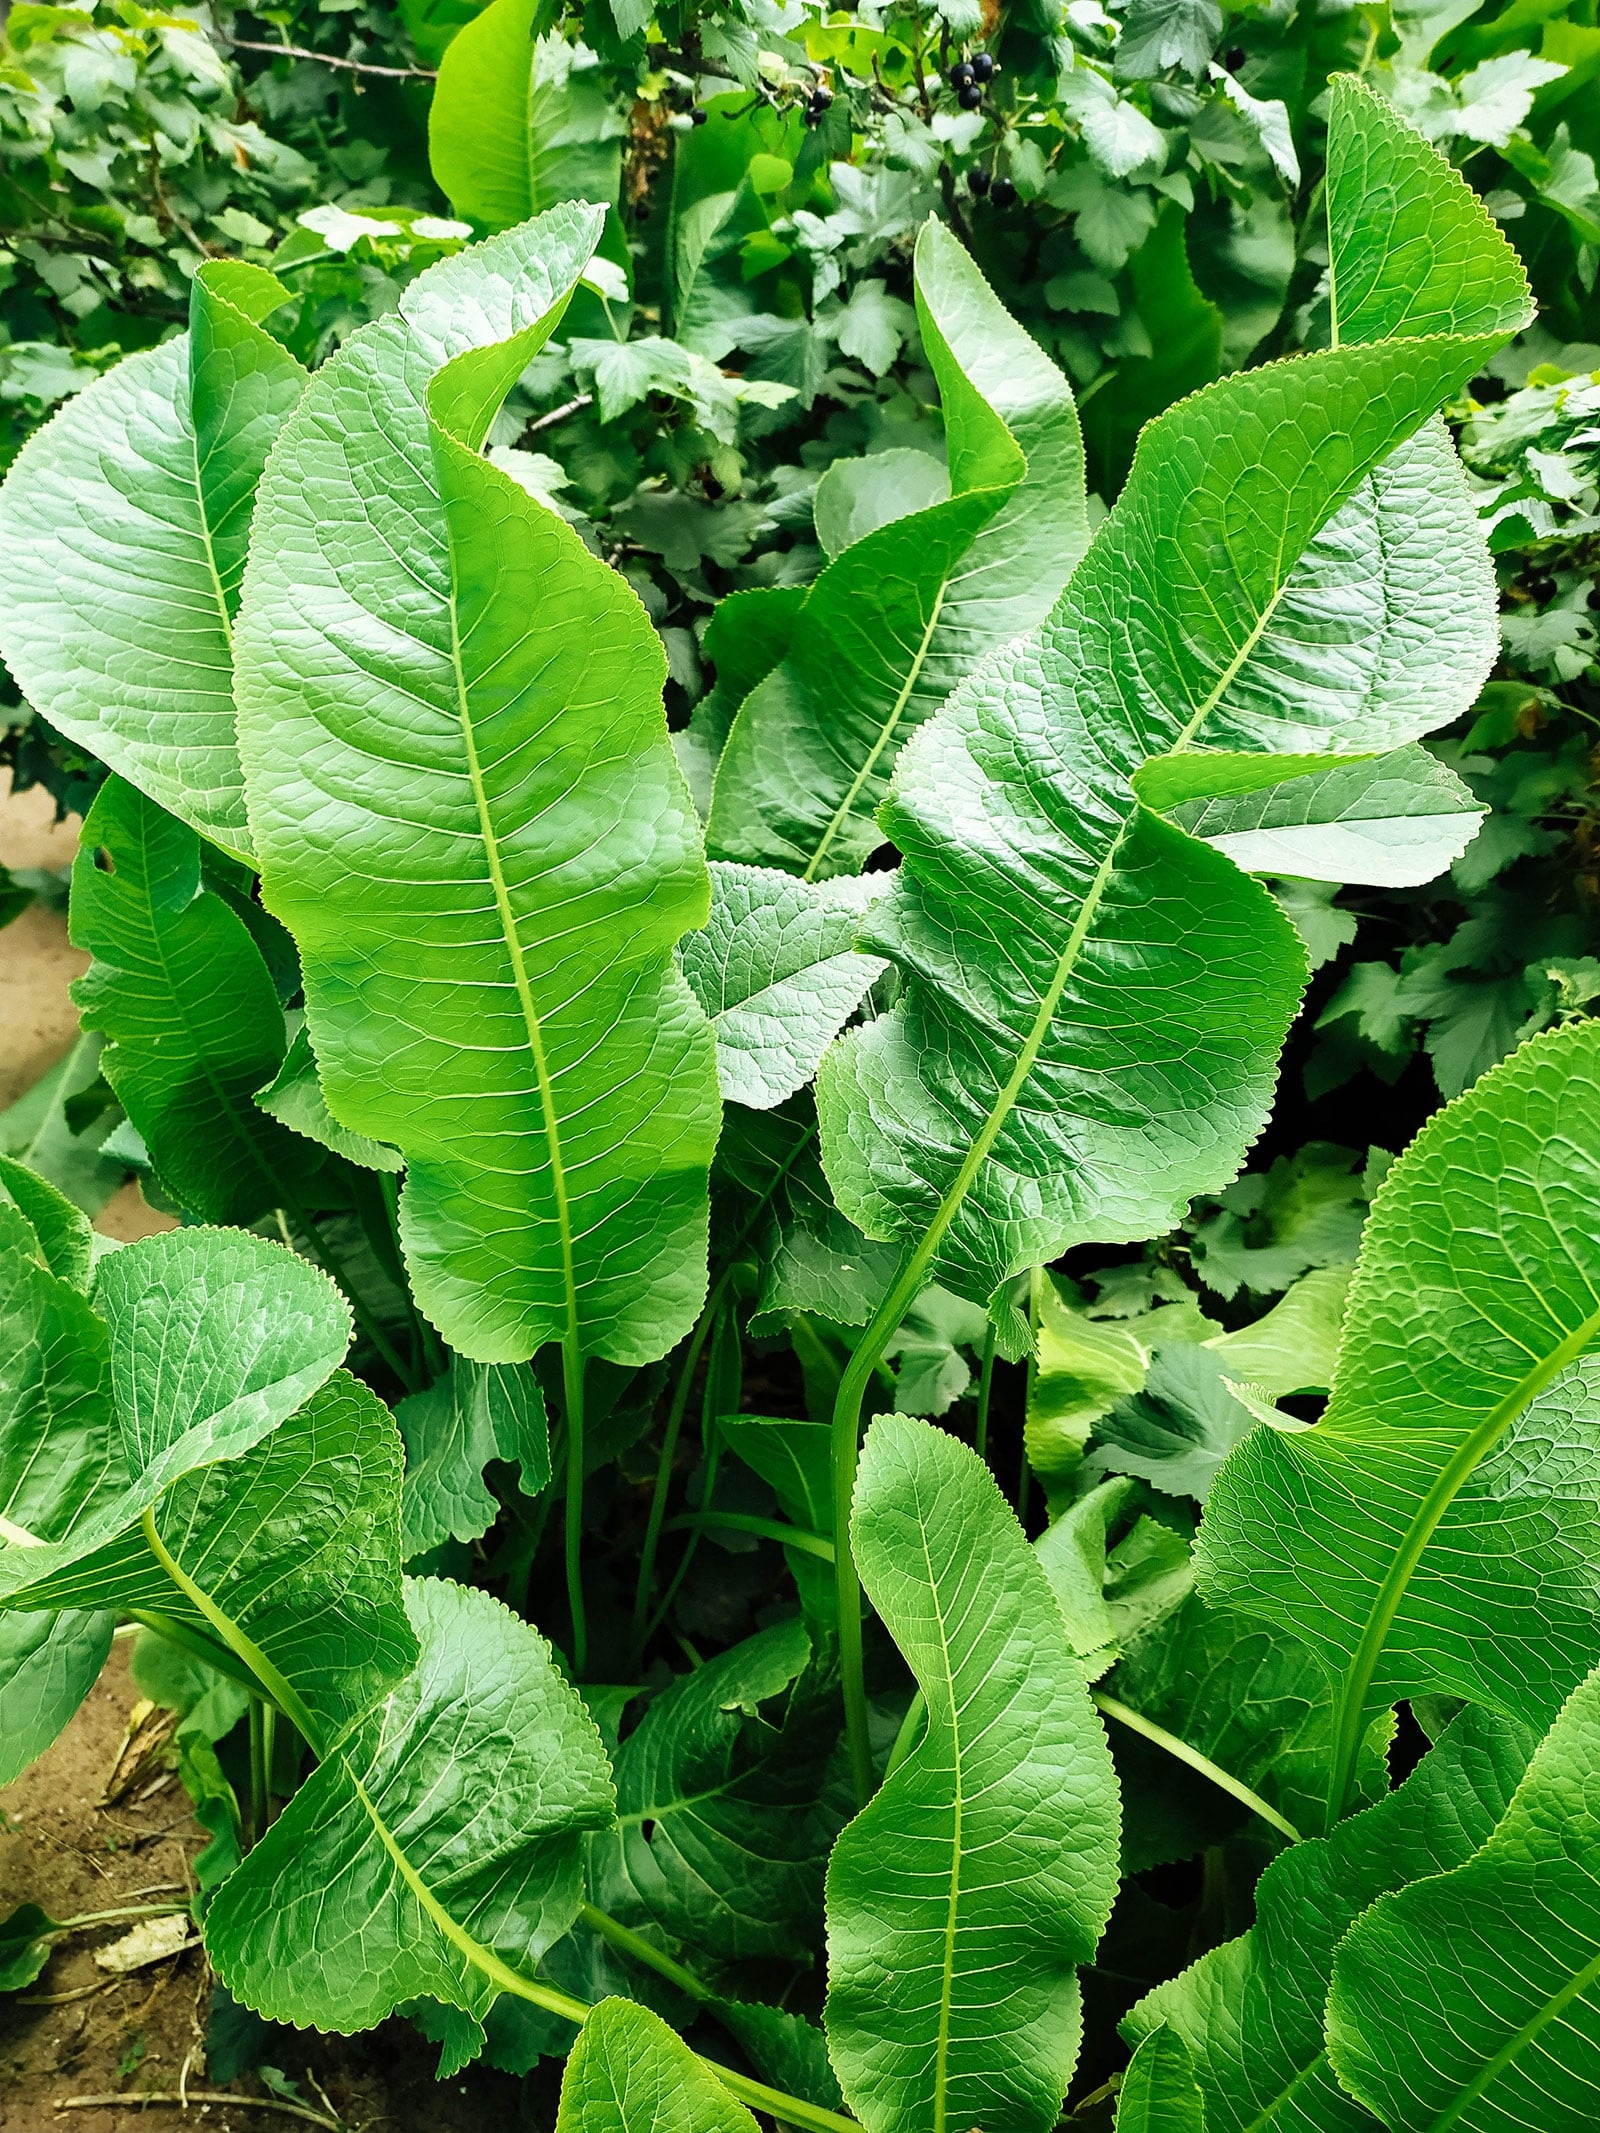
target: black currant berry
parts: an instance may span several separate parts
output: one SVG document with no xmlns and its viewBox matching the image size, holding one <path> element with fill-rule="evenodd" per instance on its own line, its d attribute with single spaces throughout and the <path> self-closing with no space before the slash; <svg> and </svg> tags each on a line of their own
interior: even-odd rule
<svg viewBox="0 0 1600 2133">
<path fill-rule="evenodd" d="M 970 82 L 959 89 L 957 99 L 961 108 L 967 110 L 977 109 L 982 104 L 983 94 L 982 89 L 974 82 Z"/>
<path fill-rule="evenodd" d="M 812 90 L 811 101 L 812 108 L 819 116 L 830 108 L 834 100 L 833 91 L 827 85 L 820 83 Z"/>
<path fill-rule="evenodd" d="M 972 64 L 964 60 L 958 62 L 952 67 L 948 78 L 951 87 L 958 91 L 972 83 L 975 77 L 975 70 Z"/>
<path fill-rule="evenodd" d="M 708 113 L 704 107 L 694 107 L 690 114 L 691 124 L 695 126 L 701 126 L 708 122 Z"/>
<path fill-rule="evenodd" d="M 1224 66 L 1228 72 L 1235 73 L 1245 61 L 1247 55 L 1243 47 L 1234 46 L 1228 49 L 1224 56 Z"/>
<path fill-rule="evenodd" d="M 973 197 L 981 199 L 989 192 L 991 184 L 991 175 L 985 168 L 977 167 L 970 172 L 968 178 L 969 191 Z"/>
<path fill-rule="evenodd" d="M 989 52 L 979 52 L 974 58 L 971 65 L 971 76 L 981 84 L 989 82 L 996 72 L 996 62 Z"/>
<path fill-rule="evenodd" d="M 1013 205 L 1017 197 L 1016 185 L 1007 176 L 997 176 L 992 183 L 991 198 L 995 207 L 1003 209 Z"/>
</svg>

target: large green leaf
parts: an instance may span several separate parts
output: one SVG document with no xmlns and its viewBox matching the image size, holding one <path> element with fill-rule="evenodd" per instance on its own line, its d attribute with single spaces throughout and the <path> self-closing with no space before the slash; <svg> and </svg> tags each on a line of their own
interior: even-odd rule
<svg viewBox="0 0 1600 2133">
<path fill-rule="evenodd" d="M 403 1548 L 407 1560 L 449 1538 L 470 1542 L 487 1532 L 500 1508 L 483 1481 L 483 1469 L 492 1459 L 517 1463 L 524 1493 L 536 1497 L 550 1479 L 550 1447 L 545 1401 L 534 1373 L 523 1366 L 478 1365 L 456 1357 L 443 1379 L 400 1403 L 396 1413 L 406 1445 L 406 1476 L 402 1507 Z"/>
<path fill-rule="evenodd" d="M 115 1617 L 110 1611 L 90 1608 L 51 1614 L 0 1613 L 0 1701 L 6 1717 L 0 1737 L 0 1784 L 9 1783 L 55 1740 L 95 1683 L 111 1649 Z"/>
<path fill-rule="evenodd" d="M 152 1169 L 173 1197 L 208 1222 L 244 1224 L 279 1204 L 295 1205 L 308 1175 L 322 1160 L 318 1151 L 257 1108 L 252 1095 L 277 1074 L 286 1050 L 285 1020 L 268 969 L 243 920 L 222 896 L 202 885 L 200 837 L 119 777 L 103 784 L 87 816 L 73 872 L 71 932 L 74 945 L 93 954 L 90 970 L 71 988 L 84 1027 L 109 1037 L 100 1065 L 149 1150 Z"/>
<path fill-rule="evenodd" d="M 659 2017 L 633 2001 L 613 1998 L 602 2001 L 589 2016 L 570 2055 L 562 2086 L 555 2133 L 755 2133 L 756 2121 Z"/>
<path fill-rule="evenodd" d="M 56 726 L 181 819 L 233 853 L 249 858 L 249 835 L 235 739 L 230 642 L 257 483 L 272 443 L 306 382 L 300 365 L 259 324 L 289 293 L 263 268 L 209 260 L 193 278 L 189 334 L 128 358 L 65 405 L 25 446 L 0 492 L 0 651 L 31 702 Z"/>
<path fill-rule="evenodd" d="M 1139 2003 L 1122 2027 L 1131 2043 L 1168 2026 L 1187 2046 L 1204 2100 L 1206 2133 L 1377 2133 L 1377 2121 L 1341 2089 L 1327 2061 L 1323 2010 L 1339 1942 L 1363 1910 L 1384 1892 L 1461 1864 L 1493 1830 L 1525 1766 L 1534 1736 L 1482 1710 L 1463 1713 L 1397 1792 L 1339 1827 L 1331 1837 L 1295 1845 L 1270 1865 L 1256 1888 L 1256 1924 L 1241 1938 L 1216 1949 Z"/>
<path fill-rule="evenodd" d="M 11 1596 L 13 1604 L 50 1608 L 99 1606 L 152 1614 L 222 1641 L 321 1747 L 409 1672 L 418 1652 L 401 1601 L 399 1511 L 400 1443 L 393 1419 L 378 1398 L 342 1371 L 243 1456 L 182 1472 L 153 1506 L 147 1521 L 132 1525 L 115 1541 Z"/>
<path fill-rule="evenodd" d="M 1301 555 L 1333 514 L 1526 314 L 1519 268 L 1485 216 L 1454 290 L 1450 332 L 1336 348 L 1233 377 L 1193 395 L 1145 429 L 1128 483 L 1042 632 L 999 653 L 904 750 L 880 822 L 905 862 L 865 925 L 862 944 L 892 955 L 907 980 L 900 1004 L 826 1054 L 817 1085 L 825 1165 L 841 1206 L 871 1236 L 900 1240 L 909 1256 L 901 1287 L 931 1273 L 979 1301 L 1010 1275 L 1084 1240 L 1147 1236 L 1171 1226 L 1192 1196 L 1229 1176 L 1267 1111 L 1276 1052 L 1304 978 L 1300 949 L 1262 891 L 1215 853 L 1138 805 L 1131 779 L 1152 757 L 1205 748 L 1265 753 L 1392 745 L 1411 734 L 1361 691 L 1283 689 L 1281 653 L 1262 668 L 1264 635 L 1279 626 Z M 1367 210 L 1377 244 L 1406 245 L 1418 203 L 1396 204 L 1375 184 Z M 1467 190 L 1436 155 L 1419 198 L 1449 216 Z M 1335 124 L 1366 123 L 1342 106 Z"/>
<path fill-rule="evenodd" d="M 543 36 L 559 11 L 546 0 L 495 0 L 456 34 L 444 56 L 428 114 L 429 153 L 433 176 L 457 212 L 493 230 L 504 229 L 566 200 L 616 201 L 625 124 L 592 61 L 587 79 L 565 38 Z"/>
<path fill-rule="evenodd" d="M 1081 441 L 1071 392 L 1062 376 L 1004 310 L 955 237 L 931 220 L 917 241 L 916 286 L 922 335 L 944 405 L 953 494 L 945 501 L 880 526 L 847 548 L 821 573 L 796 619 L 783 661 L 759 683 L 737 714 L 718 768 L 708 827 L 709 847 L 721 858 L 760 861 L 815 879 L 856 870 L 882 838 L 873 818 L 901 745 L 987 653 L 1042 620 L 1087 544 Z"/>
<path fill-rule="evenodd" d="M 1116 1893 L 1118 1809 L 1109 1752 L 1049 1581 L 984 1465 L 967 1449 L 929 1424 L 894 1415 L 875 1422 L 863 1450 L 851 1530 L 862 1581 L 927 1698 L 925 1734 L 837 1841 L 828 1870 L 829 2045 L 847 2100 L 873 2133 L 982 2127 L 989 2133 L 1053 2127 L 1078 2053 L 1080 2019 L 1076 1966 L 1090 1959 Z"/>
<path fill-rule="evenodd" d="M 267 902 L 290 926 L 302 953 L 310 1034 L 334 1118 L 405 1154 L 400 1230 L 419 1301 L 456 1349 L 481 1361 L 520 1361 L 551 1337 L 624 1364 L 653 1360 L 689 1326 L 705 1288 L 706 1175 L 718 1120 L 712 1037 L 671 956 L 675 940 L 705 919 L 709 897 L 696 820 L 665 733 L 660 644 L 633 592 L 559 519 L 476 451 L 495 409 L 556 322 L 593 249 L 600 213 L 574 205 L 438 265 L 408 288 L 398 311 L 355 339 L 319 372 L 280 443 L 263 488 L 239 637 L 240 732 Z"/>
<path fill-rule="evenodd" d="M 1335 1686 L 1335 1759 L 1329 1806 L 1339 1812 L 1360 1737 L 1372 1716 L 1404 1695 L 1445 1689 L 1543 1726 L 1589 1667 L 1600 1631 L 1600 1505 L 1583 1481 L 1600 1449 L 1600 1360 L 1583 1354 L 1600 1335 L 1600 1024 L 1582 1022 L 1532 1040 L 1430 1122 L 1388 1175 L 1364 1231 L 1332 1393 L 1321 1422 L 1298 1432 L 1258 1428 L 1231 1457 L 1212 1492 L 1196 1559 L 1202 1590 L 1219 1601 L 1284 1625 L 1317 1653 Z"/>
<path fill-rule="evenodd" d="M 583 1835 L 610 1822 L 613 1788 L 599 1735 L 538 1634 L 485 1593 L 426 1579 L 407 1584 L 407 1605 L 423 1653 L 416 1669 L 341 1739 L 215 1898 L 206 1919 L 207 1953 L 235 1998 L 270 2018 L 345 2034 L 379 2023 L 402 2002 L 429 1998 L 481 2020 L 512 1965 L 527 1969 L 570 1925 L 581 1900 Z"/>
<path fill-rule="evenodd" d="M 1362 1916 L 1335 1953 L 1326 2022 L 1330 2057 L 1340 2080 L 1396 2133 L 1431 2133 L 1446 2126 L 1464 2133 L 1508 2133 L 1511 2127 L 1577 2133 L 1600 2118 L 1600 1810 L 1594 1791 L 1600 1756 L 1600 1677 L 1591 1675 L 1575 1692 L 1534 1756 L 1500 1824 L 1472 1860 L 1383 1897 Z"/>
<path fill-rule="evenodd" d="M 820 1923 L 824 1861 L 840 1817 L 823 1782 L 839 1728 L 837 1690 L 814 1675 L 810 1639 L 802 1622 L 792 1619 L 764 1630 L 688 1674 L 655 1700 L 615 1757 L 618 1827 L 590 1845 L 590 1870 L 597 1904 L 633 1927 L 653 1925 L 674 1940 L 725 1962 L 763 1955 L 807 1961 Z"/>
<path fill-rule="evenodd" d="M 325 1277 L 291 1252 L 244 1232 L 194 1228 L 141 1240 L 108 1257 L 99 1267 L 94 1300 L 98 1311 L 32 1261 L 0 1264 L 0 1292 L 17 1325 L 18 1385 L 0 1413 L 0 1497 L 10 1529 L 0 1553 L 0 1597 L 21 1593 L 124 1533 L 180 1474 L 246 1453 L 306 1400 L 341 1361 L 350 1337 L 349 1309 Z M 0 1243 L 9 1211 L 0 1207 Z"/>
</svg>

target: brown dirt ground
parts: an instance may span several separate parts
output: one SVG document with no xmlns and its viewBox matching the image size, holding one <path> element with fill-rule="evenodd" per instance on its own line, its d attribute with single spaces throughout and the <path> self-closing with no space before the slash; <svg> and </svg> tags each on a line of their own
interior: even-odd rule
<svg viewBox="0 0 1600 2133">
<path fill-rule="evenodd" d="M 0 2126 L 4 2133 L 112 2133 L 204 2126 L 211 2133 L 285 2133 L 306 2122 L 263 2105 L 267 2092 L 254 2078 L 231 2084 L 239 2101 L 174 2107 L 138 2105 L 140 2091 L 215 2089 L 205 2072 L 203 2041 L 211 1975 L 199 1948 L 110 1983 L 92 1955 L 128 1929 L 125 1923 L 84 1930 L 57 1944 L 45 1971 L 27 1994 L 0 2004 Z M 54 1747 L 0 1794 L 0 1917 L 29 1900 L 61 1920 L 141 1901 L 183 1900 L 193 1882 L 188 1863 L 205 1839 L 186 1811 L 182 1787 L 156 1760 L 113 1807 L 100 1804 L 138 1694 L 127 1673 L 127 1644 L 119 1640 L 97 1687 Z M 282 2068 L 317 2109 L 316 2081 L 350 2133 L 508 2133 L 520 2123 L 518 2083 L 480 2068 L 443 2086 L 433 2080 L 434 2053 L 407 2024 L 393 2021 L 367 2037 L 348 2040 L 301 2037 L 283 2047 Z M 89 960 L 69 945 L 64 916 L 35 905 L 0 933 L 0 1108 L 14 1101 L 71 1046 L 78 1027 L 66 988 Z M 47 794 L 0 795 L 0 862 L 19 867 L 64 866 L 77 850 L 78 819 L 56 825 Z M 175 1226 L 129 1183 L 102 1210 L 95 1227 L 125 1241 Z M 77 2096 L 126 2096 L 109 2106 L 65 2111 L 59 2105 Z"/>
</svg>

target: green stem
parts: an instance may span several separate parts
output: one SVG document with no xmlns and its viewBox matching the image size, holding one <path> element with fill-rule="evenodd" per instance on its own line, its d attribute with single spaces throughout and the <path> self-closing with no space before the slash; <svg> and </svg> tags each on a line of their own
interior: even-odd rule
<svg viewBox="0 0 1600 2133">
<path fill-rule="evenodd" d="M 565 1513 L 565 1557 L 566 1585 L 572 1621 L 572 1654 L 574 1677 L 581 1682 L 587 1668 L 587 1630 L 581 1558 L 584 1470 L 583 1357 L 575 1337 L 570 1334 L 561 1342 L 567 1437 L 567 1483 Z"/>
<path fill-rule="evenodd" d="M 642 1549 L 634 1602 L 630 1678 L 637 1676 L 646 1640 L 648 1608 L 654 1582 L 655 1565 L 674 1459 L 695 1371 L 731 1271 L 731 1264 L 713 1286 L 701 1315 L 690 1336 L 669 1409 Z"/>
<path fill-rule="evenodd" d="M 248 1706 L 249 1745 L 250 1820 L 252 1842 L 259 1842 L 266 1832 L 268 1821 L 268 1755 L 266 1735 L 266 1707 L 259 1695 L 251 1695 Z"/>
<path fill-rule="evenodd" d="M 297 1727 L 319 1758 L 323 1754 L 321 1729 L 299 1695 L 263 1650 L 192 1580 L 168 1550 L 156 1526 L 152 1508 L 146 1508 L 139 1523 L 147 1544 L 170 1579 L 193 1605 L 223 1644 L 251 1671 L 258 1694 L 265 1692 Z"/>
<path fill-rule="evenodd" d="M 1192 1746 L 1114 1698 L 1092 1690 L 1093 1701 L 1102 1712 L 1157 1745 L 1249 1809 L 1292 1842 L 1301 1842 L 1301 1833 L 1259 1795 Z"/>
<path fill-rule="evenodd" d="M 892 1746 L 885 1770 L 885 1782 L 897 1770 L 918 1743 L 926 1717 L 927 1708 L 923 1691 L 919 1688 L 914 1693 Z"/>
<path fill-rule="evenodd" d="M 626 1955 L 652 1969 L 688 1996 L 702 2003 L 713 2003 L 721 1996 L 696 1975 L 639 1934 L 605 1912 L 588 1903 L 583 1903 L 578 1912 L 579 1921 Z"/>
<path fill-rule="evenodd" d="M 261 1684 L 245 1662 L 224 1644 L 176 1618 L 154 1609 L 130 1610 L 130 1620 L 134 1625 L 145 1628 L 193 1655 L 258 1695 L 262 1693 Z"/>
<path fill-rule="evenodd" d="M 831 1563 L 835 1557 L 834 1545 L 823 1536 L 781 1520 L 730 1511 L 703 1511 L 678 1516 L 666 1524 L 665 1530 L 687 1530 L 695 1532 L 705 1528 L 739 1531 L 780 1542 Z"/>
<path fill-rule="evenodd" d="M 1030 1342 L 1027 1360 L 1024 1399 L 1024 1434 L 1019 1453 L 1019 1466 L 1017 1488 L 1017 1518 L 1025 1530 L 1031 1472 L 1026 1449 L 1026 1418 L 1032 1407 L 1036 1385 L 1038 1339 L 1043 1271 L 1036 1267 L 1029 1271 L 1029 1314 Z"/>
<path fill-rule="evenodd" d="M 722 1405 L 723 1365 L 728 1352 L 724 1337 L 732 1339 L 735 1360 L 739 1356 L 737 1324 L 731 1315 L 715 1325 L 702 1400 L 701 1439 L 705 1478 L 700 1519 L 710 1516 L 722 1446 L 721 1434 L 716 1425 L 716 1416 Z M 688 1540 L 666 1590 L 647 1627 L 646 1640 L 655 1633 L 668 1614 L 694 1558 L 701 1534 L 697 1523 Z M 738 1390 L 736 1386 L 729 1397 L 737 1408 Z"/>
<path fill-rule="evenodd" d="M 989 1417 L 996 1346 L 996 1328 L 991 1317 L 986 1327 L 981 1360 L 974 1444 L 978 1456 L 986 1461 Z"/>
</svg>

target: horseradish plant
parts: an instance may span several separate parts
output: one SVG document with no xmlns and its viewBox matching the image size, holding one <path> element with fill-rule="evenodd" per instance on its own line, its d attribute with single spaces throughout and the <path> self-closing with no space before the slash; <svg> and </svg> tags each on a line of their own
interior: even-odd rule
<svg viewBox="0 0 1600 2133">
<path fill-rule="evenodd" d="M 1600 2103 L 1600 1911 L 1590 1768 L 1598 1748 L 1594 1339 L 1600 1328 L 1600 1031 L 1581 1023 L 1537 1037 L 1433 1122 L 1387 1177 L 1368 1223 L 1324 1419 L 1310 1426 L 1273 1400 L 1316 1383 L 1307 1297 L 1245 1350 L 1169 1305 L 1161 1364 L 1202 1373 L 1238 1444 L 1194 1519 L 1126 1474 L 1051 1488 L 1054 1520 L 1033 1547 L 977 1454 L 922 1419 L 862 1407 L 932 1281 L 1013 1359 L 1032 1348 L 1044 1266 L 1075 1244 L 1148 1238 L 1233 1175 L 1262 1123 L 1306 958 L 1262 874 L 1425 882 L 1471 837 L 1479 811 L 1418 739 L 1471 703 L 1495 649 L 1489 565 L 1437 409 L 1529 315 L 1521 270 L 1460 179 L 1365 88 L 1340 80 L 1328 122 L 1329 347 L 1209 386 L 1146 429 L 1125 491 L 1091 542 L 1071 396 L 943 228 L 917 245 L 918 320 L 949 437 L 948 490 L 892 452 L 830 468 L 816 505 L 829 563 L 809 589 L 740 594 L 712 622 L 718 685 L 681 746 L 707 801 L 704 832 L 662 714 L 663 655 L 633 591 L 541 499 L 538 461 L 485 439 L 587 274 L 602 215 L 568 203 L 436 266 L 309 380 L 265 328 L 282 292 L 264 269 L 212 262 L 196 276 L 190 336 L 119 365 L 29 443 L 0 497 L 0 648 L 35 704 L 114 771 L 85 826 L 71 924 L 93 961 L 78 996 L 135 1153 L 194 1224 L 113 1252 L 39 1175 L 4 1163 L 1 1661 L 10 1767 L 45 1748 L 94 1678 L 118 1615 L 185 1649 L 250 1711 L 249 1827 L 204 1734 L 189 1750 L 213 1829 L 198 1907 L 209 1958 L 234 1997 L 273 2019 L 350 2033 L 403 2009 L 441 2044 L 443 2069 L 566 2055 L 559 2127 L 670 2133 L 784 2124 L 890 2133 L 1045 2133 L 1080 2060 L 1080 1987 L 1126 1879 L 1223 1836 L 1265 1866 L 1250 1929 L 1187 1966 L 1179 1944 L 1123 2019 L 1122 2128 L 1583 2127 Z M 704 1372 L 705 1489 L 686 1525 L 781 1545 L 798 1595 L 738 1644 L 671 1678 L 657 1634 L 683 1566 L 659 1579 L 679 1430 Z M 654 1426 L 660 1451 L 625 1626 L 592 1554 L 592 1478 Z M 740 1333 L 793 1340 L 811 1418 L 741 1413 Z M 1402 1697 L 1437 1741 L 1392 1794 L 1383 1753 Z M 482 1567 L 515 1603 L 446 1575 L 502 1514 L 523 1537 Z M 719 1459 L 751 1487 L 712 1508 Z M 566 1580 L 539 1575 L 555 1515 Z"/>
</svg>

